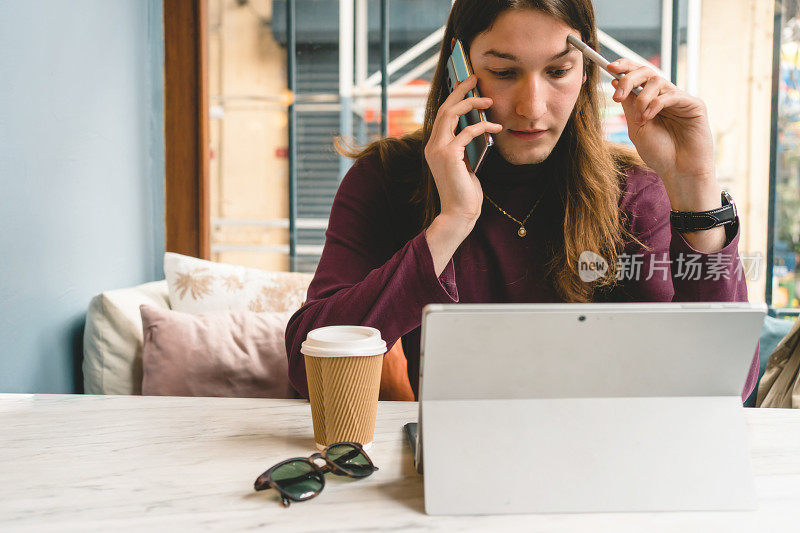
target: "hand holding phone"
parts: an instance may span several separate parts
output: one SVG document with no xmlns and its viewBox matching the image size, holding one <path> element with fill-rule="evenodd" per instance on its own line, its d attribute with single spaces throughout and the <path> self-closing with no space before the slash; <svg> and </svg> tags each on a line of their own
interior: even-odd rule
<svg viewBox="0 0 800 533">
<path fill-rule="evenodd" d="M 477 78 L 473 75 L 464 78 L 460 83 L 451 77 L 453 90 L 440 107 L 433 125 L 431 135 L 425 147 L 425 157 L 435 181 L 441 204 L 441 213 L 455 220 L 462 220 L 468 225 L 476 220 L 480 214 L 483 198 L 482 189 L 474 171 L 480 164 L 491 142 L 489 134 L 501 131 L 503 126 L 484 120 L 465 119 L 464 116 L 472 113 L 485 118 L 482 111 L 492 105 L 492 99 L 479 97 L 476 90 Z M 460 43 L 456 43 L 458 49 L 462 50 Z"/>
<path fill-rule="evenodd" d="M 455 40 L 452 52 L 447 63 L 447 81 L 450 94 L 454 89 L 456 84 L 464 81 L 474 74 L 467 54 L 460 40 Z M 466 153 L 468 162 L 472 171 L 476 173 L 488 150 L 493 144 L 493 139 L 487 131 L 472 139 L 466 147 Z M 455 132 L 456 136 L 469 126 L 485 122 L 487 118 L 483 109 L 474 108 L 460 116 Z M 467 93 L 467 98 L 480 96 L 476 87 Z"/>
</svg>

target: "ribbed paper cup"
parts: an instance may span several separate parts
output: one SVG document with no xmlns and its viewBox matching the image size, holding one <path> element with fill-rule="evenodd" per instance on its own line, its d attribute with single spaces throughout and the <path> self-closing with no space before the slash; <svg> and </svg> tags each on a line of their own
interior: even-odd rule
<svg viewBox="0 0 800 533">
<path fill-rule="evenodd" d="M 383 357 L 386 352 L 386 345 L 377 329 L 363 326 L 328 326 L 310 331 L 301 348 L 305 361 L 316 446 L 321 448 L 337 442 L 346 441 L 356 442 L 365 446 L 371 445 L 373 439 Z"/>
</svg>

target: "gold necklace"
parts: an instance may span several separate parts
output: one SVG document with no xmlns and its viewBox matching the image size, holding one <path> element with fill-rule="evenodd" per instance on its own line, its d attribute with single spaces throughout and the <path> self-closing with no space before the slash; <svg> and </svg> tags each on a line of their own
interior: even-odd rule
<svg viewBox="0 0 800 533">
<path fill-rule="evenodd" d="M 519 229 L 517 230 L 517 234 L 520 238 L 527 236 L 527 231 L 525 227 L 525 223 L 534 211 L 543 197 L 547 189 L 545 189 L 535 203 L 529 212 L 524 219 L 520 221 L 512 216 L 507 212 L 503 209 L 496 203 L 484 192 L 484 197 L 495 207 L 503 214 L 510 219 L 520 225 Z"/>
</svg>

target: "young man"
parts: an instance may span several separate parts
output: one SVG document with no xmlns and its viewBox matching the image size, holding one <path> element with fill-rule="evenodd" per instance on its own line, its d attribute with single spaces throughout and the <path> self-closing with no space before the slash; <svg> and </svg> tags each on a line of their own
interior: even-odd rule
<svg viewBox="0 0 800 533">
<path fill-rule="evenodd" d="M 308 331 L 330 324 L 357 324 L 379 328 L 388 347 L 402 339 L 385 358 L 382 399 L 407 399 L 418 391 L 420 314 L 427 303 L 721 301 L 747 301 L 746 287 L 738 255 L 738 218 L 710 230 L 670 223 L 670 210 L 695 214 L 722 207 L 725 199 L 715 176 L 712 140 L 705 105 L 647 69 L 621 59 L 609 68 L 627 76 L 611 84 L 617 89 L 614 100 L 622 103 L 635 151 L 605 142 L 601 132 L 600 71 L 566 40 L 570 33 L 597 49 L 596 31 L 591 0 L 458 0 L 453 4 L 427 104 L 423 129 L 400 139 L 383 139 L 352 155 L 358 159 L 341 184 L 332 209 L 325 247 L 305 304 L 288 322 L 286 339 L 292 385 L 304 396 L 308 395 L 303 357 L 298 350 Z M 468 51 L 475 74 L 448 94 L 444 68 L 456 38 Z M 495 143 L 476 175 L 464 163 L 465 145 L 482 133 L 492 133 Z M 458 117 L 475 108 L 486 110 L 488 120 L 455 134 Z M 608 267 L 590 279 L 583 277 L 578 264 L 588 254 Z M 742 395 L 745 399 L 754 388 L 759 363 L 756 355 Z M 482 97 L 464 98 L 476 86 Z M 644 88 L 637 97 L 631 90 L 640 85 Z"/>
</svg>

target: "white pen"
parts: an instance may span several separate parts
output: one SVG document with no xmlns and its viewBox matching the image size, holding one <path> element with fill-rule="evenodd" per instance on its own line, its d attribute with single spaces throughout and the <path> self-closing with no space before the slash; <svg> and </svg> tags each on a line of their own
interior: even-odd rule
<svg viewBox="0 0 800 533">
<path fill-rule="evenodd" d="M 619 74 L 611 72 L 607 69 L 610 62 L 597 52 L 575 36 L 571 34 L 567 38 L 568 42 L 577 48 L 589 59 L 598 65 L 612 76 L 618 80 L 624 77 L 626 74 Z M 642 86 L 638 86 L 632 89 L 632 92 L 637 95 L 642 91 Z"/>
</svg>

